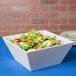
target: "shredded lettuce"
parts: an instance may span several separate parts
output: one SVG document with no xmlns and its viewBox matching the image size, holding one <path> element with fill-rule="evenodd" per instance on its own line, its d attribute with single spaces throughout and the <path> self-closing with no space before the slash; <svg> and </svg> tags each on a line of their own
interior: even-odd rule
<svg viewBox="0 0 76 76">
<path fill-rule="evenodd" d="M 28 35 L 22 34 L 20 37 L 21 40 L 27 40 L 28 37 L 26 36 Z"/>
<path fill-rule="evenodd" d="M 20 49 L 21 48 L 26 51 L 31 48 L 30 47 L 29 45 L 25 43 L 24 45 L 20 45 Z"/>
<path fill-rule="evenodd" d="M 26 51 L 28 51 L 32 49 L 34 50 L 38 50 L 37 49 L 36 47 L 45 48 L 54 46 L 58 45 L 62 45 L 62 42 L 57 40 L 56 36 L 54 36 L 42 35 L 40 32 L 36 32 L 35 29 L 32 29 L 31 31 L 26 34 L 21 34 L 19 38 L 18 39 L 13 39 L 13 40 L 9 39 L 7 39 L 15 44 L 18 44 L 20 47 L 21 48 Z M 16 42 L 15 40 L 17 40 L 17 42 L 18 43 L 14 43 L 14 40 Z"/>
</svg>

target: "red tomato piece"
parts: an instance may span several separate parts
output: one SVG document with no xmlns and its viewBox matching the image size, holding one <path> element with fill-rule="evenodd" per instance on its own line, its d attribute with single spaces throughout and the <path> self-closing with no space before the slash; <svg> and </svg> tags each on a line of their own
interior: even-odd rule
<svg viewBox="0 0 76 76">
<path fill-rule="evenodd" d="M 27 42 L 28 44 L 28 41 L 32 40 L 33 41 L 35 40 L 33 39 L 28 39 Z"/>
<path fill-rule="evenodd" d="M 38 46 L 34 49 L 38 50 L 40 47 L 41 46 Z"/>
<path fill-rule="evenodd" d="M 43 35 L 41 34 L 39 35 L 38 36 L 38 37 L 41 36 L 43 37 Z"/>
<path fill-rule="evenodd" d="M 20 42 L 22 41 L 19 39 L 14 39 L 17 40 Z"/>
</svg>

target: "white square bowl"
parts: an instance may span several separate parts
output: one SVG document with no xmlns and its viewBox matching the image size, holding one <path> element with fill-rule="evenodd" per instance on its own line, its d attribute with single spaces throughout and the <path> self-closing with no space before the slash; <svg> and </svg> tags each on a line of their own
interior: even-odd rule
<svg viewBox="0 0 76 76">
<path fill-rule="evenodd" d="M 60 45 L 47 48 L 44 48 L 40 50 L 30 51 L 25 51 L 14 44 L 6 39 L 7 38 L 13 39 L 19 37 L 21 34 L 7 36 L 3 37 L 3 39 L 9 49 L 9 50 L 13 56 L 15 60 L 19 62 L 20 63 L 29 70 L 31 71 L 39 69 L 46 67 L 51 66 L 58 64 L 60 64 L 70 49 L 73 43 L 73 41 L 71 41 L 63 37 L 57 35 L 53 33 L 49 32 L 45 30 L 40 30 L 42 31 L 36 31 L 42 33 L 43 35 L 56 36 L 57 38 L 58 39 L 62 41 L 63 45 Z M 25 34 L 27 34 L 26 32 Z"/>
</svg>

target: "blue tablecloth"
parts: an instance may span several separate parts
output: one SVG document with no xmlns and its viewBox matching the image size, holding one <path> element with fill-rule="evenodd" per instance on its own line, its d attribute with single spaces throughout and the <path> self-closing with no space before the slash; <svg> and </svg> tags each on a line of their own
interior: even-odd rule
<svg viewBox="0 0 76 76">
<path fill-rule="evenodd" d="M 57 65 L 50 67 L 38 70 L 30 72 L 31 71 L 29 71 L 16 61 L 14 60 L 9 51 L 2 38 L 1 36 L 0 39 L 0 76 L 76 76 L 76 47 L 72 47 L 71 49 L 63 61 L 62 64 Z"/>
</svg>

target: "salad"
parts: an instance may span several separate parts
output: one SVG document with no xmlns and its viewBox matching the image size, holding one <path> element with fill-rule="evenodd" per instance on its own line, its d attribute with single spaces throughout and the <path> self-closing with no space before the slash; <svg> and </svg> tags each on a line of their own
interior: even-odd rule
<svg viewBox="0 0 76 76">
<path fill-rule="evenodd" d="M 29 34 L 21 34 L 20 37 L 13 39 L 14 40 L 8 39 L 10 41 L 19 47 L 26 51 L 34 50 L 38 50 L 44 48 L 55 46 L 64 44 L 59 40 L 57 40 L 56 36 L 51 37 L 51 36 L 41 34 L 40 32 L 36 32 L 35 29 L 33 29 L 29 32 L 27 33 Z"/>
</svg>

